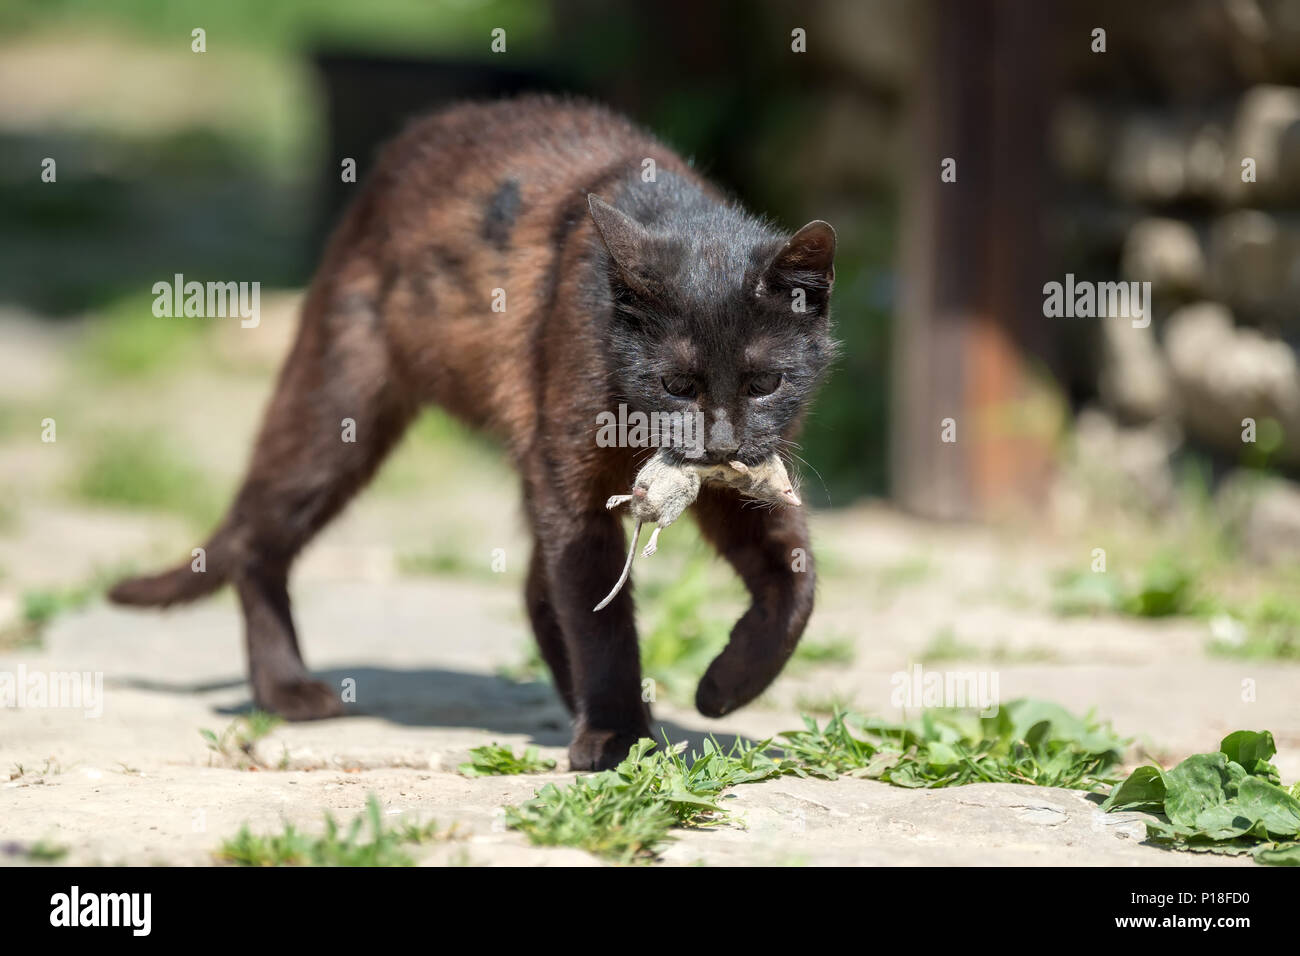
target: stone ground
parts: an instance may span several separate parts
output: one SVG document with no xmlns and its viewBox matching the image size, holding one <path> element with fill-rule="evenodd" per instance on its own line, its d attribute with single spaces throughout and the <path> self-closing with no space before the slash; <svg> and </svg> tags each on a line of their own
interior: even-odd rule
<svg viewBox="0 0 1300 956">
<path fill-rule="evenodd" d="M 499 676 L 523 660 L 529 637 L 518 597 L 527 547 L 511 477 L 485 452 L 456 446 L 452 468 L 435 445 L 408 450 L 308 553 L 293 580 L 299 628 L 309 665 L 327 681 L 356 680 L 357 714 L 326 722 L 280 726 L 257 745 L 263 768 L 251 772 L 210 751 L 198 731 L 224 729 L 248 703 L 236 604 L 228 593 L 196 606 L 159 613 L 120 611 L 97 600 L 55 616 L 37 646 L 0 646 L 0 669 L 103 671 L 105 703 L 97 719 L 73 710 L 30 708 L 5 713 L 0 725 L 0 845 L 28 846 L 42 840 L 67 847 L 69 863 L 205 865 L 222 839 L 240 829 L 320 828 L 323 810 L 349 820 L 374 793 L 388 814 L 457 825 L 463 839 L 416 852 L 425 863 L 581 865 L 601 862 L 578 850 L 536 848 L 501 826 L 500 807 L 527 799 L 543 782 L 571 780 L 570 774 L 466 779 L 455 768 L 480 744 L 535 745 L 563 766 L 568 718 L 546 684 Z M 759 702 L 723 720 L 705 720 L 671 694 L 655 706 L 668 737 L 698 744 L 706 734 L 760 737 L 799 726 L 798 714 L 840 699 L 863 711 L 897 719 L 890 682 L 946 633 L 961 647 L 958 658 L 926 667 L 995 672 L 1002 701 L 1030 695 L 1099 714 L 1137 741 L 1129 763 L 1151 758 L 1167 763 L 1215 747 L 1224 733 L 1244 727 L 1274 731 L 1284 780 L 1300 777 L 1300 665 L 1210 657 L 1204 621 L 1058 617 L 1050 608 L 1050 579 L 1060 568 L 1085 563 L 1093 543 L 1056 537 L 1043 526 L 955 527 L 923 523 L 877 505 L 814 510 L 815 538 L 825 571 L 809 639 L 850 643 L 851 662 L 792 668 Z M 19 422 L 0 431 L 0 468 L 13 508 L 0 521 L 0 617 L 12 618 L 30 588 L 73 585 L 124 559 L 145 566 L 187 553 L 198 532 L 181 516 L 84 500 L 68 490 L 79 466 L 78 449 L 106 419 L 162 429 L 224 490 L 236 479 L 287 323 L 222 359 L 233 332 L 220 331 L 208 359 L 180 372 L 89 387 L 77 358 L 79 330 L 54 331 L 11 316 L 1 329 L 0 410 Z M 1142 844 L 1142 826 L 1123 815 L 1102 815 L 1081 793 L 1004 784 L 915 792 L 871 781 L 783 779 L 733 790 L 727 802 L 747 824 L 683 832 L 663 855 L 664 864 L 826 864 L 1235 865 L 1220 858 L 1173 854 Z M 682 556 L 698 546 L 689 529 L 673 527 L 644 573 L 663 581 L 683 572 Z M 457 555 L 434 574 L 403 573 L 403 557 L 434 545 Z M 722 568 L 708 568 L 717 614 L 735 616 L 742 607 Z M 43 446 L 35 436 L 46 413 L 59 420 L 59 442 Z M 508 557 L 505 574 L 486 570 L 496 547 Z M 1256 701 L 1241 700 L 1246 679 L 1256 681 Z M 815 477 L 804 496 L 818 504 Z"/>
</svg>

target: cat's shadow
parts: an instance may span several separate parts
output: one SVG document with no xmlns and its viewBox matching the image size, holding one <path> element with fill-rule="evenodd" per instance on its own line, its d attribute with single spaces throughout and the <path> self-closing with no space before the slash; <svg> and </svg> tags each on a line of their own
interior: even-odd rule
<svg viewBox="0 0 1300 956">
<path fill-rule="evenodd" d="M 312 671 L 315 678 L 342 689 L 346 680 L 354 681 L 356 703 L 347 703 L 344 720 L 360 716 L 375 717 L 405 726 L 478 728 L 490 733 L 527 735 L 533 745 L 564 748 L 570 740 L 570 717 L 550 684 L 539 681 L 521 683 L 498 676 L 434 668 L 410 670 L 366 666 Z M 187 683 L 156 681 L 141 678 L 113 681 L 120 686 L 174 694 L 206 693 L 248 687 L 242 677 L 225 680 Z M 701 751 L 704 741 L 711 736 L 726 750 L 738 739 L 734 734 L 712 734 L 708 729 L 685 727 L 670 721 L 655 720 L 652 730 L 657 741 L 686 742 L 688 750 Z M 214 707 L 215 712 L 232 717 L 254 710 L 250 696 L 237 703 Z"/>
</svg>

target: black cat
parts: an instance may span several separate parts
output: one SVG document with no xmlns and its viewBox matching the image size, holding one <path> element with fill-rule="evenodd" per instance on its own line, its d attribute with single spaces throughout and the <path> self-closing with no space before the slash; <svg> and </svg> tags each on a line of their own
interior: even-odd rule
<svg viewBox="0 0 1300 956">
<path fill-rule="evenodd" d="M 431 402 L 500 437 L 518 468 L 535 539 L 525 599 L 536 639 L 576 723 L 569 756 L 574 769 L 610 768 L 648 728 L 630 590 L 597 615 L 591 610 L 617 579 L 627 549 L 620 519 L 603 507 L 608 496 L 626 490 L 648 449 L 598 446 L 596 417 L 625 403 L 632 411 L 701 413 L 706 426 L 702 461 L 758 463 L 793 437 L 834 352 L 829 316 L 835 234 L 820 220 L 786 236 L 727 201 L 673 152 L 617 115 L 587 103 L 529 96 L 513 101 L 458 106 L 417 122 L 388 147 L 334 235 L 306 299 L 295 344 L 281 372 L 242 488 L 207 546 L 207 572 L 193 573 L 189 562 L 163 574 L 121 582 L 110 594 L 118 603 L 162 606 L 203 596 L 229 580 L 242 601 L 252 689 L 258 706 L 296 720 L 341 714 L 338 692 L 311 679 L 298 648 L 285 584 L 293 557 L 369 478 L 421 406 Z M 695 702 L 702 713 L 717 717 L 746 704 L 769 685 L 794 650 L 813 607 L 814 573 L 803 513 L 797 509 L 745 508 L 734 490 L 706 486 L 692 510 L 703 534 L 742 576 L 754 600 L 699 684 Z M 355 421 L 355 441 L 340 438 L 344 418 Z"/>
</svg>

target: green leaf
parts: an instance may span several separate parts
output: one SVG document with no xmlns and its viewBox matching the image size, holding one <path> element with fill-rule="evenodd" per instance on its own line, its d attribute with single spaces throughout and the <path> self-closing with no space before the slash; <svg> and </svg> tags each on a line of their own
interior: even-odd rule
<svg viewBox="0 0 1300 956">
<path fill-rule="evenodd" d="M 1256 777 L 1249 777 L 1242 781 L 1236 802 L 1243 814 L 1262 824 L 1270 835 L 1283 837 L 1300 836 L 1300 803 L 1280 787 Z"/>
<path fill-rule="evenodd" d="M 1193 755 L 1165 775 L 1166 792 L 1164 812 L 1172 823 L 1191 829 L 1198 829 L 1198 817 L 1207 810 L 1225 804 L 1229 797 L 1227 789 L 1230 778 L 1227 767 L 1227 759 L 1223 753 Z"/>
<path fill-rule="evenodd" d="M 1264 845 L 1257 848 L 1253 853 L 1253 857 L 1256 862 L 1267 865 L 1290 866 L 1300 866 L 1300 843 L 1294 842 L 1275 846 Z"/>
<path fill-rule="evenodd" d="M 1247 731 L 1241 730 L 1228 735 L 1220 744 L 1220 751 L 1226 755 L 1228 759 L 1241 765 L 1248 773 L 1276 778 L 1276 770 L 1268 761 L 1276 752 L 1276 746 L 1271 733 L 1267 731 Z"/>
<path fill-rule="evenodd" d="M 1166 794 L 1166 785 L 1163 771 L 1158 767 L 1149 765 L 1138 768 L 1125 780 L 1113 789 L 1110 795 L 1101 805 L 1101 809 L 1107 812 L 1129 810 L 1138 810 L 1152 812 L 1163 812 Z"/>
</svg>

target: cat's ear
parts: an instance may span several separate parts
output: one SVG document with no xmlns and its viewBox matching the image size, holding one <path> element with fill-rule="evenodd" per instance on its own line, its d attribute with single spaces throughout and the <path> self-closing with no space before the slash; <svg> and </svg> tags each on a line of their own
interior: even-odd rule
<svg viewBox="0 0 1300 956">
<path fill-rule="evenodd" d="M 588 194 L 588 202 L 591 216 L 601 238 L 622 279 L 636 291 L 648 292 L 646 262 L 650 236 L 644 227 L 638 222 L 593 194 Z"/>
<path fill-rule="evenodd" d="M 793 302 L 800 299 L 790 293 L 803 289 L 804 297 L 813 308 L 823 307 L 828 297 L 834 277 L 835 231 L 827 222 L 815 220 L 802 227 L 781 247 L 762 273 L 757 290 L 760 295 L 780 294 L 790 296 Z"/>
</svg>

